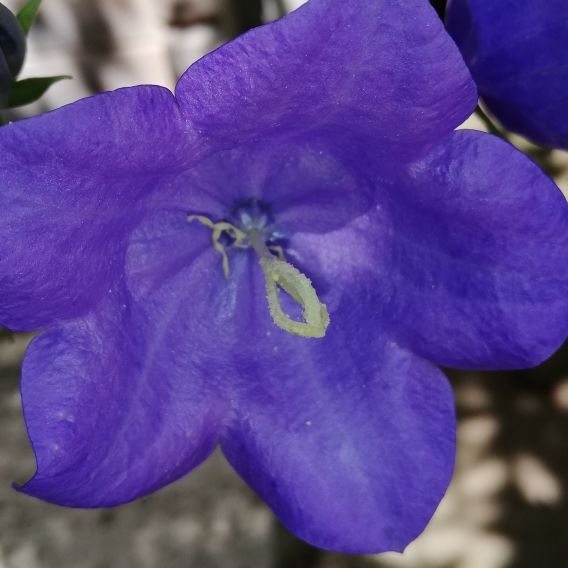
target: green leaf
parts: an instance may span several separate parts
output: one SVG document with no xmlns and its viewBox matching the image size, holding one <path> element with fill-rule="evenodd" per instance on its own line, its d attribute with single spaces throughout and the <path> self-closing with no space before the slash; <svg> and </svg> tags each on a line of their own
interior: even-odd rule
<svg viewBox="0 0 568 568">
<path fill-rule="evenodd" d="M 11 342 L 15 342 L 15 333 L 10 330 L 9 329 L 0 327 L 0 340 L 2 340 L 5 338 Z"/>
<path fill-rule="evenodd" d="M 44 77 L 24 79 L 13 83 L 8 104 L 8 108 L 22 106 L 34 102 L 42 96 L 52 84 L 64 79 L 70 79 L 73 77 L 66 75 L 60 76 Z"/>
<path fill-rule="evenodd" d="M 35 18 L 35 17 L 40 6 L 41 0 L 29 0 L 18 13 L 16 17 L 22 28 L 25 34 L 27 35 Z"/>
</svg>

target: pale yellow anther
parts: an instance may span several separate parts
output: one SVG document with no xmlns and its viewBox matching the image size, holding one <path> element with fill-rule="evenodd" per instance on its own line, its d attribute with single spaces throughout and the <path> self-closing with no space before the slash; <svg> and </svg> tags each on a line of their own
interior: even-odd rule
<svg viewBox="0 0 568 568">
<path fill-rule="evenodd" d="M 270 313 L 275 323 L 284 330 L 298 336 L 316 338 L 323 337 L 330 320 L 325 304 L 320 302 L 310 280 L 297 269 L 290 264 L 274 257 L 270 258 L 262 257 L 260 263 L 265 275 L 266 289 Z M 302 314 L 305 322 L 294 321 L 283 312 L 281 307 L 277 284 L 283 288 L 288 294 L 304 308 Z"/>
</svg>

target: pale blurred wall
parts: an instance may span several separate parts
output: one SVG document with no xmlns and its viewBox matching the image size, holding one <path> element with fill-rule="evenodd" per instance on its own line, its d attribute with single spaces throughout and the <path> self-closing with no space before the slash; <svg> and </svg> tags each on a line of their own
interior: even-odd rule
<svg viewBox="0 0 568 568">
<path fill-rule="evenodd" d="M 96 92 L 141 84 L 159 84 L 173 90 L 176 80 L 190 64 L 229 39 L 236 31 L 232 21 L 239 6 L 239 0 L 43 0 L 39 15 L 30 35 L 28 56 L 20 78 L 37 76 L 70 74 L 74 79 L 54 85 L 40 101 L 16 112 L 21 116 L 29 116 L 55 108 Z M 263 20 L 268 21 L 296 8 L 306 0 L 263 0 Z M 5 5 L 15 12 L 23 5 L 23 0 L 4 0 Z"/>
</svg>

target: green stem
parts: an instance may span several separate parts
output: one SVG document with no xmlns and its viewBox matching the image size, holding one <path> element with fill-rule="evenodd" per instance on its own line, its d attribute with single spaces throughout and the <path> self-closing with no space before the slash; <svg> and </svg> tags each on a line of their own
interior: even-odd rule
<svg viewBox="0 0 568 568">
<path fill-rule="evenodd" d="M 508 140 L 502 130 L 500 130 L 486 114 L 483 110 L 479 104 L 478 104 L 474 112 L 482 121 L 490 133 L 495 135 L 505 140 Z"/>
</svg>

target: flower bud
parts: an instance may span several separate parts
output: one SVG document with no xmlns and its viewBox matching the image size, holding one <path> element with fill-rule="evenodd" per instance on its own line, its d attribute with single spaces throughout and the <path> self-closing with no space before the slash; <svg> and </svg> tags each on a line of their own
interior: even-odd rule
<svg viewBox="0 0 568 568">
<path fill-rule="evenodd" d="M 21 70 L 24 60 L 26 49 L 26 40 L 24 32 L 20 24 L 12 12 L 0 3 L 0 109 L 6 106 L 13 81 Z"/>
</svg>

